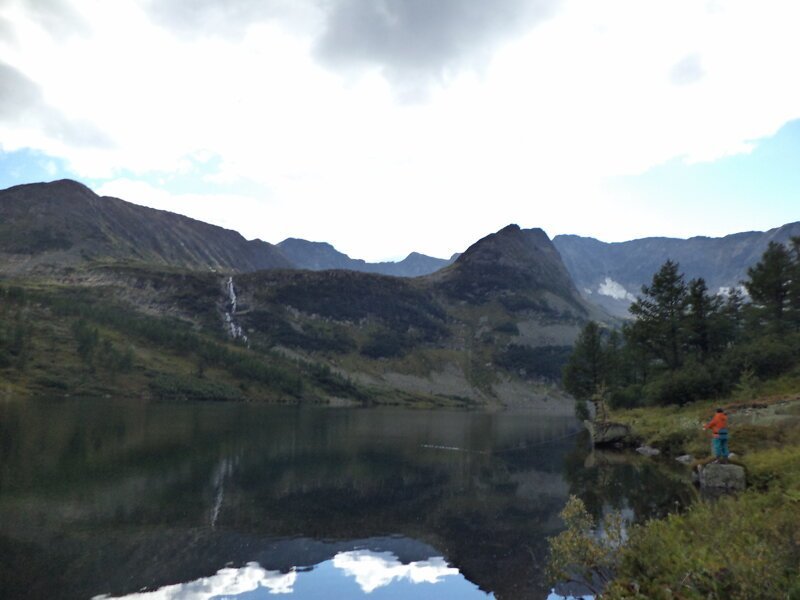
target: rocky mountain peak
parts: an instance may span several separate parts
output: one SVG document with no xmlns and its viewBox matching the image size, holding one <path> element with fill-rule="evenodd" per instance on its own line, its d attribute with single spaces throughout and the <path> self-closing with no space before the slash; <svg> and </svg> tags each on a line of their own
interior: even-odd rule
<svg viewBox="0 0 800 600">
<path fill-rule="evenodd" d="M 544 231 L 538 228 L 524 229 L 513 223 L 498 231 L 483 238 L 472 245 L 448 268 L 433 276 L 448 295 L 472 301 L 482 302 L 497 297 L 507 297 L 511 295 L 526 295 L 541 296 L 545 291 L 583 309 L 583 304 L 558 252 Z"/>
</svg>

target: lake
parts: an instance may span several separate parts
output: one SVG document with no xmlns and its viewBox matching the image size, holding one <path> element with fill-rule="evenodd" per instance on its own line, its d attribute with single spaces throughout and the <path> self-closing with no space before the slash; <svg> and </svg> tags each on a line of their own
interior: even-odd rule
<svg viewBox="0 0 800 600">
<path fill-rule="evenodd" d="M 0 589 L 4 598 L 173 598 L 412 599 L 546 599 L 550 590 L 543 573 L 547 558 L 547 538 L 562 529 L 558 514 L 571 493 L 579 495 L 595 515 L 617 508 L 633 521 L 662 514 L 689 501 L 692 488 L 679 472 L 650 459 L 610 453 L 593 453 L 577 419 L 521 410 L 502 412 L 261 406 L 238 404 L 170 404 L 67 400 L 0 404 Z"/>
</svg>

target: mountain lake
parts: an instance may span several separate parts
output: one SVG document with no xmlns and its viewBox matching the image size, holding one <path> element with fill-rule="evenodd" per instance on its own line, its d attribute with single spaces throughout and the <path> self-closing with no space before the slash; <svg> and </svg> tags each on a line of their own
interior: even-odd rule
<svg viewBox="0 0 800 600">
<path fill-rule="evenodd" d="M 561 531 L 560 513 L 570 493 L 580 496 L 595 516 L 616 508 L 632 521 L 659 515 L 689 502 L 693 491 L 686 478 L 659 461 L 626 454 L 591 452 L 587 436 L 577 419 L 529 411 L 479 411 L 301 407 L 216 403 L 171 404 L 70 399 L 0 404 L 0 588 L 4 599 L 29 598 L 248 599 L 282 597 L 301 599 L 556 599 L 545 577 L 549 537 Z"/>
</svg>

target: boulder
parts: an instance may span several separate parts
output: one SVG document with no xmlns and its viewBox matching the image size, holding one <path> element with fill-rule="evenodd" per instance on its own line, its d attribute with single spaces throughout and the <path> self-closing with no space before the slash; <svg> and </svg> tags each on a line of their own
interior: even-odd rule
<svg viewBox="0 0 800 600">
<path fill-rule="evenodd" d="M 630 438 L 630 427 L 624 424 L 604 421 L 590 421 L 588 420 L 583 422 L 590 433 L 593 445 L 605 445 L 623 442 Z"/>
<path fill-rule="evenodd" d="M 703 466 L 699 472 L 699 481 L 701 488 L 706 488 L 729 491 L 744 490 L 746 486 L 746 477 L 744 468 L 738 465 L 730 464 L 709 463 Z"/>
<path fill-rule="evenodd" d="M 676 458 L 675 460 L 685 465 L 690 465 L 694 462 L 694 458 L 692 455 L 688 454 L 684 454 Z"/>
<path fill-rule="evenodd" d="M 648 446 L 642 446 L 637 448 L 636 447 L 636 452 L 642 455 L 647 456 L 657 456 L 661 453 L 658 449 Z"/>
</svg>

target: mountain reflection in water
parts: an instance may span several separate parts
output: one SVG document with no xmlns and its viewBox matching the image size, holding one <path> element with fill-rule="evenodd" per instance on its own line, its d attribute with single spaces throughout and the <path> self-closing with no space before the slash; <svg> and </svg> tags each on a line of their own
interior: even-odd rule
<svg viewBox="0 0 800 600">
<path fill-rule="evenodd" d="M 594 513 L 623 508 L 639 518 L 655 515 L 686 501 L 690 485 L 651 460 L 590 453 L 576 419 L 539 413 L 266 407 L 228 404 L 154 404 L 75 401 L 0 404 L 0 586 L 4 598 L 90 598 L 94 597 L 197 598 L 219 595 L 287 594 L 299 598 L 487 598 L 547 598 L 550 589 L 543 574 L 547 559 L 547 538 L 562 529 L 558 514 L 570 493 L 580 495 Z"/>
</svg>

